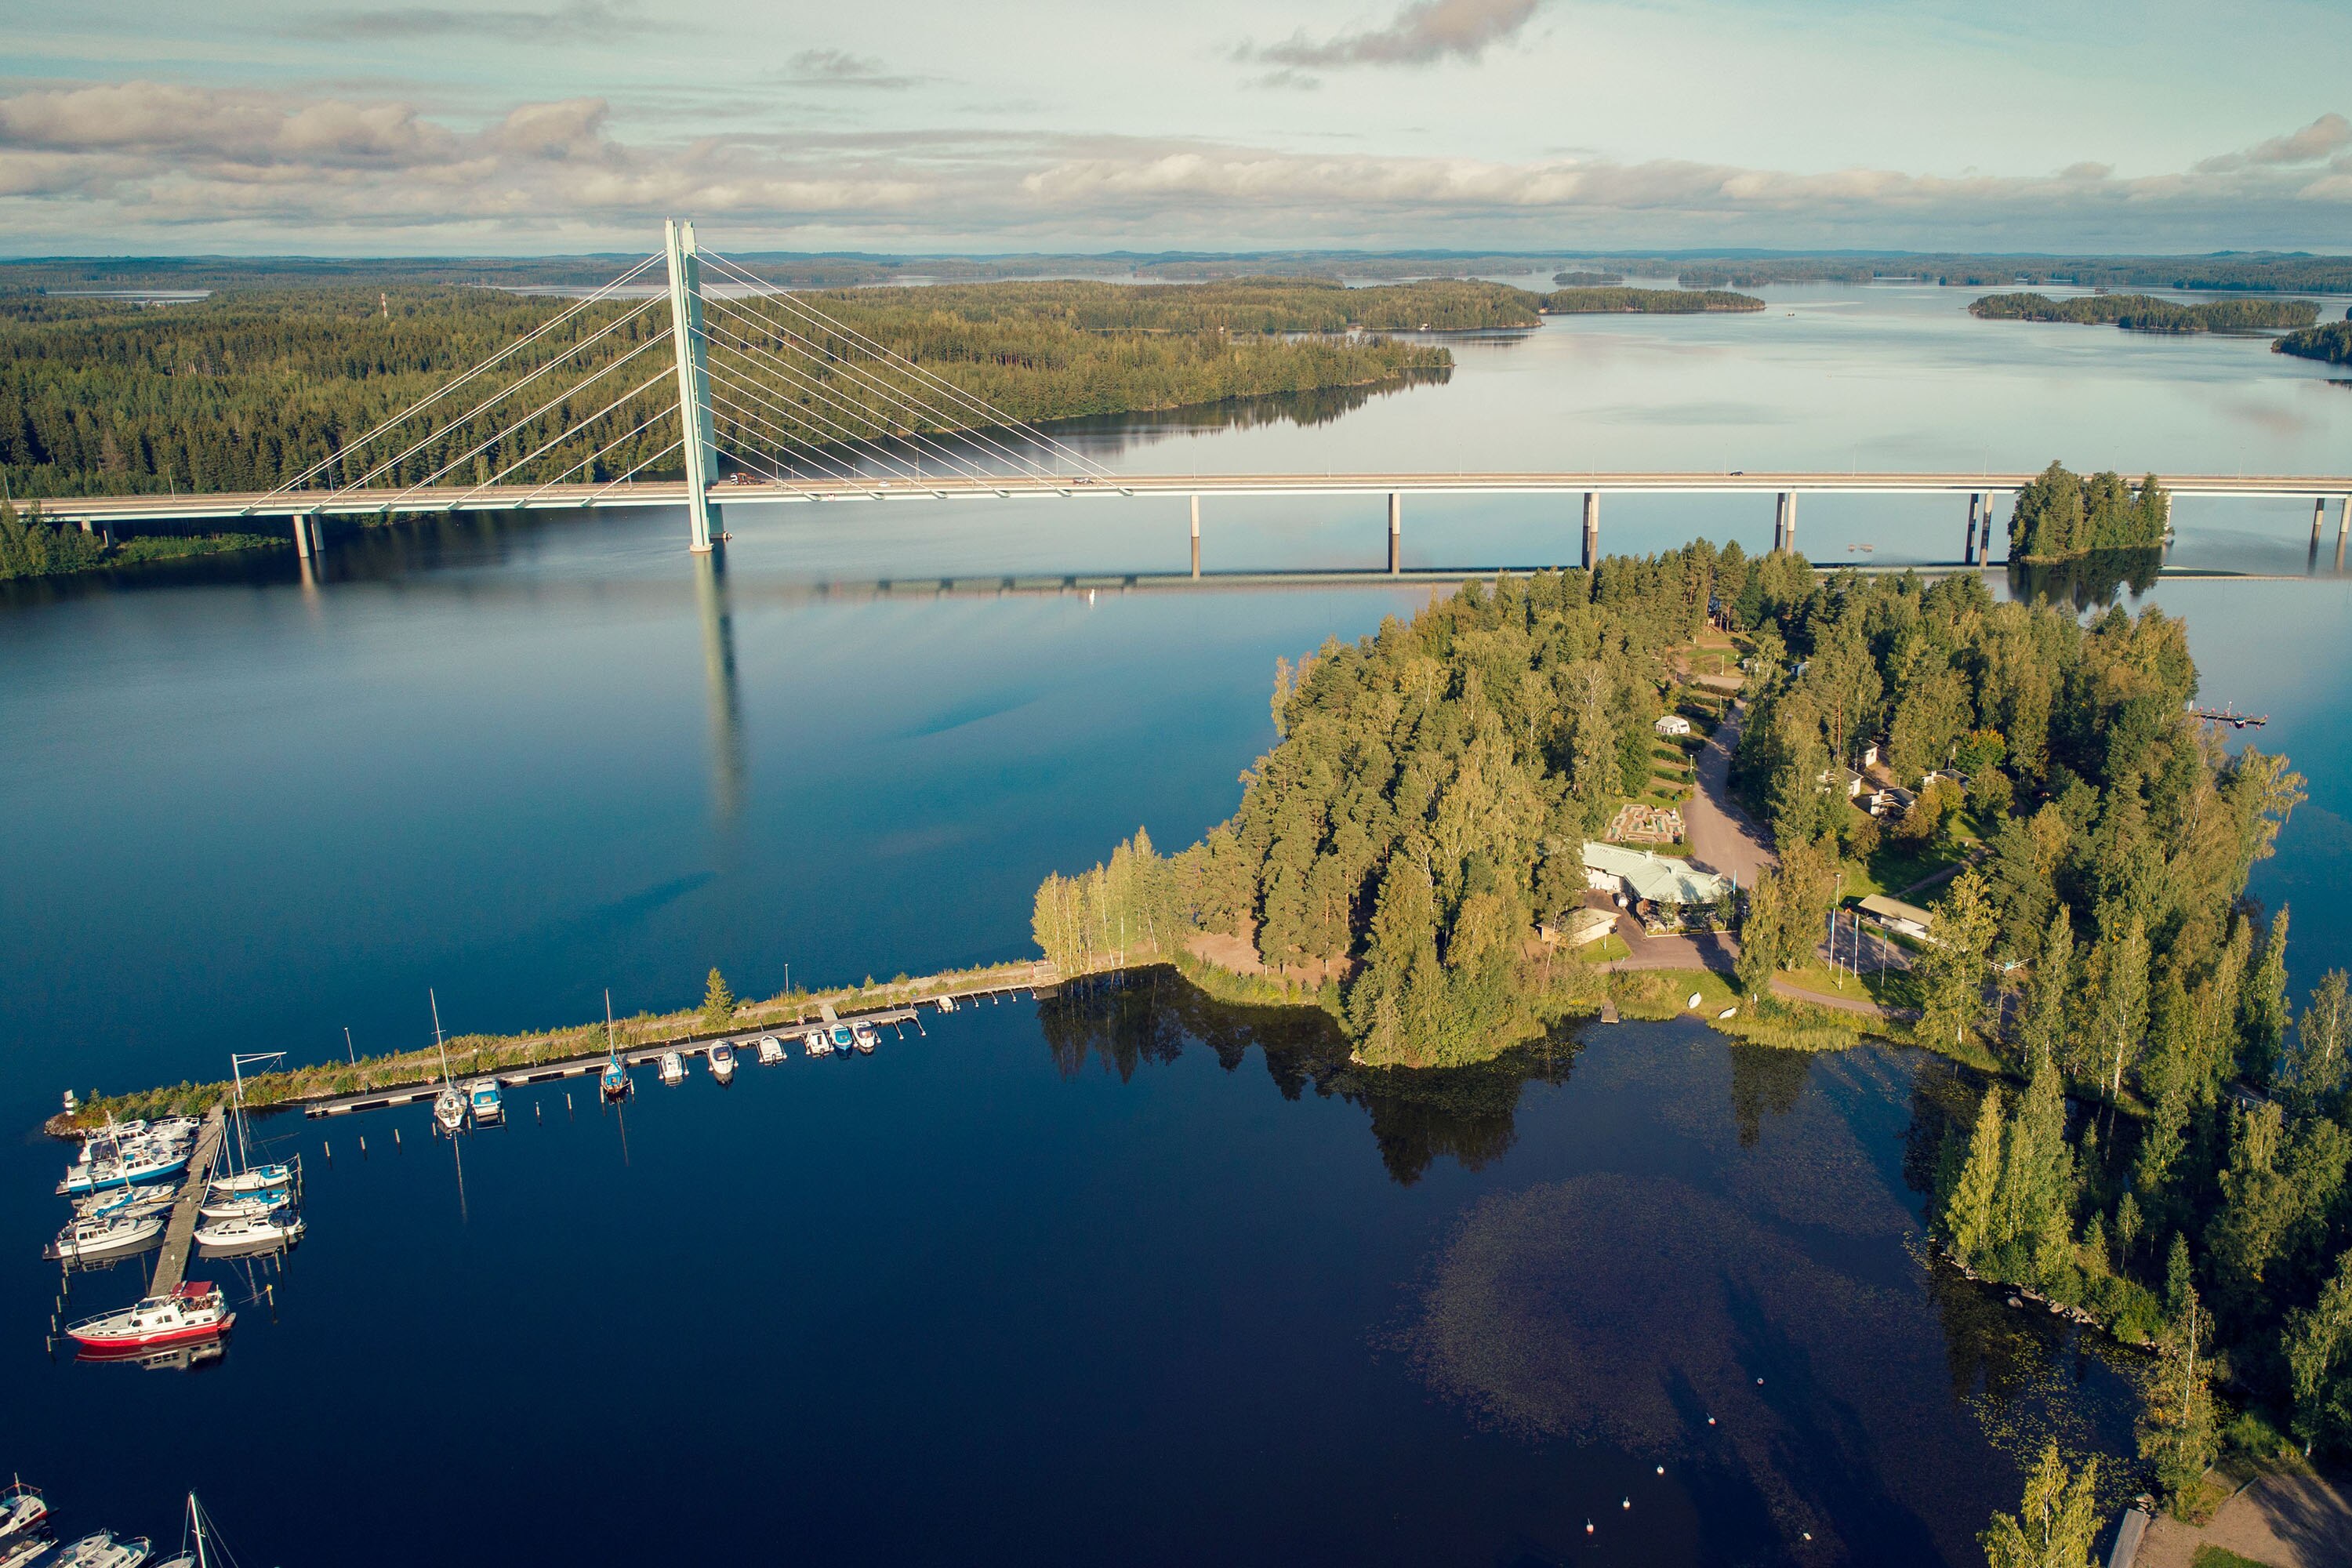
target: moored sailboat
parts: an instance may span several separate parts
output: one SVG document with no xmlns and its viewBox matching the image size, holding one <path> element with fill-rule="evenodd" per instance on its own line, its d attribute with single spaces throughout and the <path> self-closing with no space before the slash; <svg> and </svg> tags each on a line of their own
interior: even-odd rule
<svg viewBox="0 0 2352 1568">
<path fill-rule="evenodd" d="M 604 994 L 607 1016 L 608 1058 L 601 1078 L 600 1088 L 604 1100 L 613 1102 L 626 1099 L 634 1087 L 625 1066 L 618 1053 L 609 989 Z"/>
<path fill-rule="evenodd" d="M 457 1089 L 450 1076 L 442 1028 L 437 1016 L 437 997 L 429 987 L 428 995 L 434 1020 L 436 1046 L 443 1071 L 443 1086 L 435 1101 L 433 1114 L 445 1131 L 454 1135 L 464 1122 L 466 1112 L 465 1100 Z"/>
</svg>

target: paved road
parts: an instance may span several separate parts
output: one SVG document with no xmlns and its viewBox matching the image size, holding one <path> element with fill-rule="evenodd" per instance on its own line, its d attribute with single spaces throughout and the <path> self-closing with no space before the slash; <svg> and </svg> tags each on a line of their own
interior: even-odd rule
<svg viewBox="0 0 2352 1568">
<path fill-rule="evenodd" d="M 1701 750 L 1696 764 L 1697 790 L 1685 810 L 1685 826 L 1691 860 L 1701 868 L 1732 877 L 1743 889 L 1753 885 L 1759 872 L 1778 864 L 1761 832 L 1731 797 L 1727 778 L 1733 749 L 1737 746 L 1746 709 L 1736 705 Z"/>
</svg>

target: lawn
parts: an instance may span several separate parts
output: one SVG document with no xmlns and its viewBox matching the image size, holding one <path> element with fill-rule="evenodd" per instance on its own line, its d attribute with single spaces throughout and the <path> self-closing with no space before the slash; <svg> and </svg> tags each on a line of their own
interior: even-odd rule
<svg viewBox="0 0 2352 1568">
<path fill-rule="evenodd" d="M 2192 1568 L 2271 1568 L 2271 1566 L 2217 1545 L 2208 1543 L 2200 1545 L 2192 1561 Z"/>
</svg>

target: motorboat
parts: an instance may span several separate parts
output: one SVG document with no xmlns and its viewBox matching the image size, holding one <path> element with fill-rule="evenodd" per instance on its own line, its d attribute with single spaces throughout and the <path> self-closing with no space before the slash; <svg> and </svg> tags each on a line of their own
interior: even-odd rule
<svg viewBox="0 0 2352 1568">
<path fill-rule="evenodd" d="M 211 1181 L 208 1193 L 215 1197 L 242 1196 L 286 1192 L 291 1188 L 295 1168 L 286 1163 L 273 1163 L 251 1168 L 236 1174 Z"/>
<path fill-rule="evenodd" d="M 236 1315 L 226 1308 L 224 1293 L 207 1281 L 184 1281 L 169 1294 L 144 1298 L 129 1309 L 68 1324 L 64 1332 L 88 1352 L 131 1355 L 174 1344 L 214 1338 L 229 1331 Z"/>
<path fill-rule="evenodd" d="M 708 1057 L 710 1074 L 722 1085 L 731 1082 L 737 1065 L 735 1051 L 730 1042 L 720 1042 L 709 1048 Z"/>
<path fill-rule="evenodd" d="M 125 1185 L 103 1189 L 72 1199 L 72 1208 L 77 1217 L 100 1217 L 115 1214 L 142 1212 L 169 1206 L 175 1195 L 174 1188 L 160 1185 Z"/>
<path fill-rule="evenodd" d="M 290 1247 L 300 1240 L 305 1226 L 289 1206 L 281 1205 L 260 1216 L 244 1215 L 214 1221 L 196 1228 L 194 1238 L 201 1249 L 209 1253 Z"/>
<path fill-rule="evenodd" d="M 276 1210 L 287 1206 L 287 1195 L 282 1192 L 270 1192 L 240 1196 L 229 1196 L 209 1199 L 201 1205 L 198 1213 L 203 1219 L 212 1221 L 265 1217 Z"/>
<path fill-rule="evenodd" d="M 786 1060 L 786 1052 L 781 1040 L 773 1035 L 761 1036 L 757 1044 L 757 1059 L 762 1065 L 773 1065 Z"/>
<path fill-rule="evenodd" d="M 154 1245 L 166 1228 L 167 1219 L 161 1212 L 135 1215 L 121 1215 L 73 1220 L 43 1247 L 43 1258 L 52 1260 L 87 1262 L 136 1253 Z"/>
<path fill-rule="evenodd" d="M 471 1081 L 466 1088 L 467 1109 L 476 1125 L 498 1124 L 504 1121 L 502 1096 L 499 1086 L 494 1078 L 485 1077 Z"/>
<path fill-rule="evenodd" d="M 944 994 L 936 998 L 937 1010 L 942 1013 L 953 1013 L 956 1009 L 956 1004 L 952 995 Z"/>
<path fill-rule="evenodd" d="M 660 1060 L 659 1075 L 662 1082 L 667 1085 L 674 1085 L 684 1081 L 686 1071 L 682 1056 L 676 1050 L 664 1051 Z"/>
<path fill-rule="evenodd" d="M 70 1166 L 56 1190 L 59 1195 L 77 1195 L 116 1186 L 154 1182 L 184 1172 L 190 1154 L 184 1147 L 137 1146 L 126 1151 L 121 1159 L 98 1159 Z"/>
<path fill-rule="evenodd" d="M 5 1492 L 0 1492 L 0 1541 L 6 1541 L 31 1531 L 47 1516 L 48 1510 L 41 1492 L 16 1479 Z"/>
<path fill-rule="evenodd" d="M 805 1054 L 813 1058 L 831 1055 L 832 1047 L 826 1030 L 814 1029 L 807 1032 L 803 1037 Z"/>
<path fill-rule="evenodd" d="M 861 1054 L 873 1054 L 878 1038 L 877 1032 L 871 1024 L 860 1020 L 852 1024 L 852 1032 L 856 1048 Z"/>
<path fill-rule="evenodd" d="M 856 1039 L 851 1028 L 845 1025 L 835 1025 L 830 1032 L 829 1044 L 833 1052 L 841 1053 L 851 1051 L 856 1047 Z"/>
<path fill-rule="evenodd" d="M 138 1568 L 151 1554 L 151 1543 L 145 1537 L 121 1542 L 110 1531 L 102 1531 L 76 1542 L 53 1560 L 46 1568 Z"/>
</svg>

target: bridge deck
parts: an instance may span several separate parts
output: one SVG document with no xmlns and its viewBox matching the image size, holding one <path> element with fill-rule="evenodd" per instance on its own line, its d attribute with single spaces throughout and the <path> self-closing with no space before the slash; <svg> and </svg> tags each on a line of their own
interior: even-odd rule
<svg viewBox="0 0 2352 1568">
<path fill-rule="evenodd" d="M 163 1296 L 177 1289 L 184 1280 L 202 1203 L 209 1184 L 211 1172 L 226 1133 L 224 1108 L 216 1103 L 206 1118 L 191 1156 L 168 1227 L 150 1291 Z"/>
<path fill-rule="evenodd" d="M 710 500 L 720 505 L 972 500 L 1046 496 L 1330 496 L 1371 494 L 1747 493 L 1968 494 L 2014 491 L 2037 476 L 2032 473 L 1951 472 L 1403 471 L 1388 473 L 1169 475 L 835 479 L 713 486 Z M 411 515 L 441 512 L 683 506 L 688 497 L 684 481 L 430 488 L 419 490 L 63 498 L 41 501 L 46 516 L 91 523 L 279 518 L 313 511 L 329 516 Z M 2175 495 L 2316 499 L 2352 496 L 2352 475 L 2158 475 L 2159 481 Z"/>
</svg>

